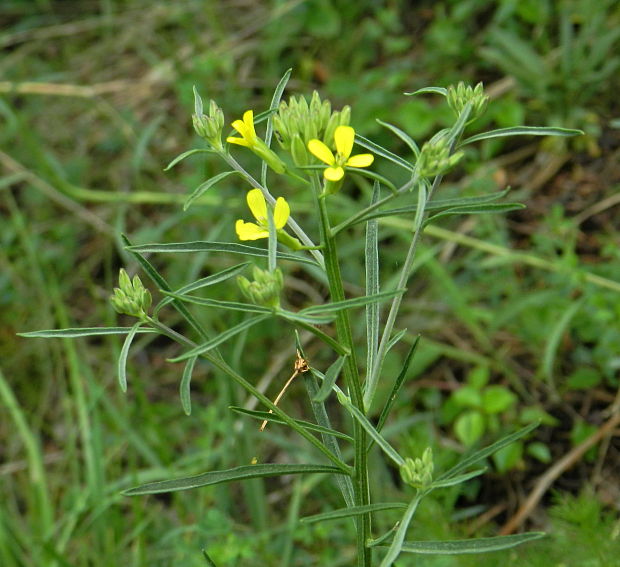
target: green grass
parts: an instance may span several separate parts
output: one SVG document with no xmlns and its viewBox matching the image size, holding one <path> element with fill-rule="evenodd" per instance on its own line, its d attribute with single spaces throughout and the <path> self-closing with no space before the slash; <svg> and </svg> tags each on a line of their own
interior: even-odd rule
<svg viewBox="0 0 620 567">
<path fill-rule="evenodd" d="M 379 5 L 325 0 L 273 2 L 150 2 L 110 0 L 73 6 L 51 1 L 6 1 L 0 9 L 2 59 L 0 151 L 0 557 L 2 566 L 206 565 L 199 551 L 204 547 L 219 565 L 282 565 L 350 565 L 354 549 L 341 545 L 351 537 L 347 523 L 297 524 L 297 518 L 338 507 L 331 488 L 317 476 L 286 482 L 261 481 L 159 497 L 123 497 L 120 490 L 145 482 L 249 463 L 255 455 L 277 459 L 285 449 L 303 458 L 305 450 L 273 423 L 262 436 L 253 421 L 239 418 L 226 408 L 247 401 L 225 378 L 197 365 L 192 382 L 193 414 L 185 417 L 177 394 L 182 367 L 164 361 L 181 353 L 167 342 L 143 335 L 130 353 L 128 394 L 120 393 L 115 375 L 120 339 L 57 341 L 18 338 L 16 332 L 54 327 L 116 325 L 118 320 L 107 301 L 121 266 L 137 269 L 119 241 L 122 232 L 138 243 L 205 239 L 234 240 L 233 222 L 245 212 L 239 183 L 229 177 L 205 195 L 204 202 L 183 213 L 182 202 L 203 180 L 219 172 L 214 162 L 194 156 L 166 173 L 162 169 L 177 154 L 198 144 L 191 131 L 192 85 L 224 106 L 228 123 L 248 107 L 265 108 L 274 85 L 287 67 L 294 66 L 291 94 L 317 88 L 337 106 L 353 105 L 353 123 L 363 134 L 389 146 L 392 135 L 373 120 L 377 117 L 393 121 L 420 141 L 447 122 L 447 111 L 433 99 L 400 96 L 423 85 L 482 79 L 501 90 L 508 63 L 498 64 L 477 49 L 506 49 L 492 35 L 502 28 L 527 40 L 535 32 L 534 50 L 554 49 L 558 20 L 552 10 L 542 26 L 526 10 L 511 14 L 509 2 L 445 2 L 435 9 L 408 10 L 406 2 Z M 519 409 L 536 407 L 564 420 L 562 428 L 545 427 L 540 437 L 555 457 L 570 449 L 580 417 L 595 427 L 617 390 L 618 298 L 618 230 L 613 205 L 577 224 L 574 215 L 618 192 L 578 146 L 566 150 L 569 165 L 526 197 L 530 211 L 504 219 L 494 216 L 428 230 L 416 267 L 418 275 L 399 326 L 423 335 L 408 390 L 411 400 L 397 408 L 389 441 L 416 450 L 433 439 L 440 464 L 449 467 L 455 446 L 449 422 L 441 423 L 440 407 L 472 366 L 490 367 L 493 382 L 510 387 L 519 397 Z M 566 495 L 542 523 L 552 536 L 507 559 L 505 565 L 613 564 L 618 514 L 592 497 L 574 501 Z M 479 194 L 512 185 L 517 192 L 536 174 L 545 149 L 528 141 L 516 147 L 489 142 L 468 154 L 464 180 L 453 185 L 453 193 Z M 280 337 L 278 325 L 269 322 L 224 349 L 233 367 L 247 369 L 274 394 L 289 374 L 294 347 Z M 442 529 L 454 511 L 493 501 L 483 482 L 464 493 L 453 491 L 422 509 L 417 531 L 427 538 L 462 537 L 468 521 L 451 534 Z M 505 126 L 517 114 L 533 125 L 555 100 L 549 93 L 526 105 L 535 76 L 513 76 L 511 90 L 490 113 L 495 124 Z M 558 488 L 573 493 L 598 470 L 606 480 L 596 481 L 598 497 L 618 479 L 616 439 L 558 483 Z M 602 165 L 611 161 L 598 131 L 614 136 L 604 121 L 615 113 L 610 93 L 596 90 L 579 102 L 578 113 L 562 107 L 572 126 L 582 126 L 583 108 L 597 117 L 588 151 L 600 150 Z M 180 259 L 152 256 L 175 288 L 232 264 L 206 253 Z M 409 239 L 410 222 L 385 220 L 380 259 L 389 266 L 397 260 L 390 244 Z M 500 481 L 520 491 L 546 467 L 528 458 Z M 378 460 L 372 479 L 386 501 L 402 496 L 392 471 Z M 309 305 L 316 294 L 303 272 L 292 274 L 291 304 Z M 339 244 L 348 257 L 358 257 L 363 244 L 361 225 Z M 353 261 L 341 267 L 353 290 L 364 281 L 363 266 Z M 345 212 L 371 187 L 363 184 L 337 199 Z M 212 332 L 222 331 L 230 322 L 204 315 L 201 322 Z M 597 554 L 570 558 L 564 553 L 568 541 Z M 385 366 L 397 373 L 405 353 L 395 349 Z M 518 422 L 518 413 L 501 415 L 499 428 L 509 430 Z M 471 560 L 452 558 L 415 565 L 469 565 Z M 303 413 L 295 388 L 283 402 Z M 219 299 L 235 299 L 234 290 L 219 288 Z M 594 196 L 580 167 L 594 175 Z M 611 23 L 619 17 L 612 5 L 604 14 Z M 566 321 L 562 317 L 578 298 L 581 303 Z M 497 532 L 489 523 L 479 528 L 484 536 Z M 376 520 L 386 530 L 397 516 Z M 310 197 L 295 196 L 302 212 Z M 527 159 L 509 152 L 527 150 Z"/>
</svg>

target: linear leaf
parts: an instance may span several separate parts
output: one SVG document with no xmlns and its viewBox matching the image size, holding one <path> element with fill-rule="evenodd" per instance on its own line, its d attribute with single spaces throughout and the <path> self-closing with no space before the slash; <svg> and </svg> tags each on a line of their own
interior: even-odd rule
<svg viewBox="0 0 620 567">
<path fill-rule="evenodd" d="M 379 272 L 378 233 L 378 223 L 375 219 L 366 223 L 365 262 L 365 279 L 366 287 L 365 291 L 367 296 L 374 295 L 380 292 Z M 366 305 L 367 362 L 367 368 L 373 368 L 374 362 L 378 348 L 379 336 L 380 312 L 378 303 Z M 371 205 L 375 204 L 379 200 L 380 194 L 380 187 L 378 183 L 374 183 Z"/>
<path fill-rule="evenodd" d="M 370 296 L 365 296 L 314 306 L 302 310 L 298 313 L 305 314 L 315 314 L 330 313 L 363 306 L 373 303 L 384 301 L 400 294 L 404 293 L 405 289 L 400 289 L 396 290 L 383 292 Z"/>
<path fill-rule="evenodd" d="M 349 355 L 350 353 L 349 349 L 340 344 L 340 343 L 317 327 L 304 321 L 303 318 L 291 317 L 291 312 L 280 310 L 275 314 L 296 323 L 301 327 L 307 330 L 316 336 L 340 355 Z"/>
<path fill-rule="evenodd" d="M 325 374 L 325 378 L 318 392 L 311 401 L 324 402 L 330 394 L 344 363 L 345 359 L 345 356 L 340 356 L 328 369 Z"/>
<path fill-rule="evenodd" d="M 193 489 L 200 487 L 218 484 L 245 480 L 254 478 L 280 476 L 294 474 L 311 474 L 316 473 L 345 474 L 341 469 L 332 466 L 308 464 L 257 464 L 255 465 L 247 465 L 225 470 L 213 471 L 193 476 L 175 479 L 149 483 L 126 490 L 122 493 L 130 496 L 137 495 L 154 494 Z"/>
<path fill-rule="evenodd" d="M 492 444 L 465 457 L 456 465 L 438 477 L 438 481 L 454 477 L 462 471 L 474 464 L 486 458 L 502 448 L 525 436 L 536 428 L 539 424 L 537 421 L 503 438 Z"/>
<path fill-rule="evenodd" d="M 324 513 L 308 516 L 300 519 L 300 523 L 313 523 L 351 517 L 365 514 L 369 512 L 373 512 L 392 509 L 403 509 L 407 507 L 407 505 L 403 503 L 398 503 L 379 503 L 368 505 L 343 508 Z"/>
<path fill-rule="evenodd" d="M 156 243 L 143 245 L 127 246 L 130 251 L 138 253 L 183 253 L 206 252 L 223 252 L 231 254 L 238 254 L 262 257 L 266 258 L 268 254 L 267 250 L 262 248 L 240 244 L 223 242 L 193 241 L 195 242 L 175 243 L 168 243 L 162 244 Z M 277 257 L 282 260 L 288 260 L 313 265 L 319 265 L 313 260 L 300 255 L 278 252 Z"/>
<path fill-rule="evenodd" d="M 415 156 L 418 157 L 420 153 L 420 149 L 414 140 L 407 134 L 399 128 L 387 122 L 385 122 L 379 119 L 376 119 L 377 122 L 384 127 L 390 130 L 404 142 L 412 151 Z"/>
<path fill-rule="evenodd" d="M 524 209 L 526 205 L 519 203 L 490 203 L 486 204 L 470 205 L 450 208 L 431 216 L 425 221 L 425 225 L 430 223 L 432 221 L 442 217 L 467 214 L 465 215 L 476 214 L 499 214 L 516 210 Z"/>
<path fill-rule="evenodd" d="M 390 340 L 389 341 L 385 352 L 389 352 L 402 338 L 406 333 L 408 329 L 403 329 L 394 334 Z"/>
<path fill-rule="evenodd" d="M 426 93 L 439 94 L 447 97 L 447 89 L 439 87 L 426 87 L 417 90 L 413 92 L 408 92 L 402 93 L 406 96 L 412 96 L 420 94 L 428 94 Z"/>
<path fill-rule="evenodd" d="M 199 345 L 177 357 L 168 360 L 171 362 L 178 362 L 198 356 L 205 353 L 239 333 L 255 325 L 269 317 L 269 314 L 264 314 L 246 320 L 230 328 L 208 341 Z"/>
<path fill-rule="evenodd" d="M 414 171 L 414 167 L 405 160 L 399 156 L 366 138 L 357 134 L 355 136 L 355 142 L 361 146 L 382 157 L 412 172 Z"/>
<path fill-rule="evenodd" d="M 175 299 L 198 305 L 209 307 L 216 307 L 222 309 L 238 311 L 249 313 L 272 313 L 274 309 L 254 304 L 205 298 L 189 295 L 181 295 L 171 292 L 164 292 L 169 296 Z"/>
<path fill-rule="evenodd" d="M 416 511 L 419 504 L 426 492 L 418 492 L 408 505 L 400 521 L 391 544 L 386 555 L 381 562 L 380 567 L 391 567 L 400 554 L 409 525 Z"/>
<path fill-rule="evenodd" d="M 119 384 L 122 392 L 126 394 L 127 388 L 127 384 L 126 365 L 130 347 L 133 340 L 139 328 L 142 324 L 142 321 L 139 321 L 133 325 L 126 337 L 121 349 L 117 365 L 118 377 Z"/>
<path fill-rule="evenodd" d="M 486 472 L 487 468 L 481 468 L 473 471 L 445 479 L 432 482 L 430 487 L 431 489 L 448 487 L 459 484 L 476 477 Z"/>
<path fill-rule="evenodd" d="M 195 356 L 188 359 L 183 371 L 182 378 L 180 384 L 180 396 L 182 407 L 186 415 L 191 415 L 191 398 L 190 387 L 193 370 L 196 361 L 198 357 Z"/>
<path fill-rule="evenodd" d="M 282 77 L 276 87 L 269 108 L 270 112 L 269 116 L 264 140 L 267 146 L 270 147 L 273 133 L 273 123 L 272 116 L 278 109 L 281 98 L 288 82 L 293 68 L 289 68 Z M 267 163 L 263 161 L 261 169 L 261 182 L 264 188 L 267 186 Z"/>
<path fill-rule="evenodd" d="M 430 541 L 403 542 L 401 549 L 402 552 L 422 554 L 443 555 L 466 554 L 482 553 L 498 551 L 509 549 L 516 546 L 545 537 L 546 534 L 542 532 L 528 532 L 528 533 L 464 540 Z"/>
<path fill-rule="evenodd" d="M 173 159 L 164 169 L 164 171 L 168 171 L 176 165 L 181 161 L 190 156 L 199 153 L 213 153 L 213 150 L 204 148 L 199 149 L 194 149 L 184 152 Z"/>
<path fill-rule="evenodd" d="M 175 295 L 183 295 L 193 291 L 219 283 L 228 279 L 236 275 L 245 269 L 251 262 L 245 262 L 231 267 L 206 277 L 202 278 L 175 291 L 174 292 Z M 161 308 L 173 301 L 173 298 L 168 296 L 161 301 L 154 310 L 155 313 L 159 312 Z"/>
<path fill-rule="evenodd" d="M 348 170 L 351 174 L 355 173 L 371 179 L 382 184 L 387 187 L 395 194 L 397 193 L 397 189 L 394 183 L 385 177 L 371 170 L 364 169 L 358 168 L 352 168 Z"/>
<path fill-rule="evenodd" d="M 574 129 L 570 129 L 555 127 L 537 127 L 519 126 L 517 127 L 503 128 L 490 131 L 472 136 L 462 141 L 459 145 L 459 147 L 475 142 L 488 139 L 511 136 L 527 135 L 540 136 L 560 136 L 565 137 L 570 136 L 583 135 L 583 131 Z"/>
<path fill-rule="evenodd" d="M 133 327 L 96 327 L 92 328 L 71 328 L 33 331 L 16 334 L 19 336 L 30 338 L 72 338 L 93 336 L 126 334 L 130 332 Z M 153 333 L 157 331 L 150 328 L 140 328 L 137 333 Z"/>
<path fill-rule="evenodd" d="M 352 442 L 353 440 L 350 436 L 346 434 L 333 429 L 302 420 L 295 420 L 296 423 L 305 429 L 328 435 L 330 435 Z M 267 412 L 247 409 L 235 406 L 231 406 L 228 408 L 237 413 L 247 415 L 261 421 L 267 420 L 275 423 L 284 424 L 285 422 L 274 414 Z"/>
<path fill-rule="evenodd" d="M 197 199 L 203 195 L 206 191 L 215 185 L 221 180 L 227 177 L 232 174 L 238 174 L 238 171 L 226 171 L 215 176 L 211 178 L 199 185 L 185 201 L 183 206 L 183 210 L 187 210 L 193 203 Z"/>
<path fill-rule="evenodd" d="M 335 314 L 322 315 L 324 316 L 316 315 L 309 315 L 298 312 L 293 312 L 287 310 L 279 309 L 276 314 L 290 321 L 315 325 L 327 324 L 333 321 L 335 317 Z"/>
</svg>

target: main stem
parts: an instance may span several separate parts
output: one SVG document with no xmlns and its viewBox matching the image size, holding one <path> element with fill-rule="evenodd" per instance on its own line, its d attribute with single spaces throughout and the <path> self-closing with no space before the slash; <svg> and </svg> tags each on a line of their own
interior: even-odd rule
<svg viewBox="0 0 620 567">
<path fill-rule="evenodd" d="M 336 243 L 331 231 L 326 205 L 326 195 L 321 193 L 321 188 L 318 180 L 314 176 L 313 183 L 317 196 L 320 218 L 321 238 L 331 299 L 333 302 L 344 300 L 345 296 L 338 258 Z M 351 327 L 347 311 L 338 311 L 336 322 L 336 332 L 338 341 L 350 350 L 350 355 L 346 359 L 343 369 L 345 382 L 352 402 L 355 407 L 365 414 L 362 387 L 355 352 Z M 366 447 L 367 441 L 367 434 L 358 421 L 354 419 L 354 444 L 355 454 L 353 482 L 355 502 L 356 506 L 364 506 L 370 504 L 367 457 Z M 371 567 L 371 549 L 365 545 L 370 538 L 370 513 L 366 513 L 357 519 L 357 567 Z"/>
</svg>

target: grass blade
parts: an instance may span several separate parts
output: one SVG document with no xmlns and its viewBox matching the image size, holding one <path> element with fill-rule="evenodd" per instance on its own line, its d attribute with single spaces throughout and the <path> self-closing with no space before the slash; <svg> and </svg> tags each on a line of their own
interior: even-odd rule
<svg viewBox="0 0 620 567">
<path fill-rule="evenodd" d="M 297 474 L 311 474 L 315 473 L 338 474 L 345 474 L 342 470 L 336 467 L 326 465 L 304 464 L 257 464 L 255 465 L 247 465 L 225 470 L 213 471 L 193 476 L 144 484 L 124 491 L 123 494 L 129 496 L 164 493 L 186 490 L 207 486 L 256 478 L 270 477 Z"/>
</svg>

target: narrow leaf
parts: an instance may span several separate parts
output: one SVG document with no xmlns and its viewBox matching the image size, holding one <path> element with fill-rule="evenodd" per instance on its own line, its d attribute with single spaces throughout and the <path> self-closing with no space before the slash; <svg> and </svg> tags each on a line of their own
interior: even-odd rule
<svg viewBox="0 0 620 567">
<path fill-rule="evenodd" d="M 414 166 L 410 164 L 404 159 L 379 145 L 364 137 L 357 134 L 355 136 L 355 142 L 361 146 L 369 150 L 375 154 L 384 158 L 394 163 L 411 172 L 414 172 Z"/>
<path fill-rule="evenodd" d="M 119 335 L 129 333 L 134 327 L 96 327 L 92 328 L 71 328 L 33 331 L 16 334 L 19 336 L 30 338 L 71 338 L 95 336 L 108 335 Z M 136 331 L 138 333 L 153 333 L 157 331 L 150 328 L 141 328 Z"/>
<path fill-rule="evenodd" d="M 485 214 L 499 214 L 516 210 L 524 209 L 526 205 L 519 203 L 501 203 L 499 204 L 493 203 L 486 204 L 472 205 L 451 208 L 431 216 L 425 221 L 425 225 L 429 224 L 430 222 L 442 217 L 458 215 Z"/>
<path fill-rule="evenodd" d="M 194 149 L 184 152 L 173 159 L 166 167 L 163 171 L 168 171 L 181 161 L 190 156 L 199 153 L 213 153 L 213 150 L 209 149 L 201 148 L 199 149 Z"/>
<path fill-rule="evenodd" d="M 201 344 L 179 356 L 168 360 L 171 362 L 178 362 L 192 358 L 201 355 L 205 353 L 243 331 L 255 325 L 269 317 L 269 314 L 264 314 L 246 320 L 226 330 L 207 342 Z"/>
<path fill-rule="evenodd" d="M 412 96 L 420 94 L 425 94 L 430 93 L 435 94 L 439 94 L 443 96 L 447 96 L 447 89 L 439 87 L 426 87 L 417 90 L 413 92 L 405 92 L 404 95 L 407 96 Z"/>
<path fill-rule="evenodd" d="M 230 469 L 210 472 L 188 477 L 149 483 L 124 491 L 123 494 L 130 496 L 139 495 L 165 493 L 192 489 L 205 486 L 245 480 L 255 478 L 279 476 L 294 474 L 310 474 L 314 473 L 345 474 L 341 469 L 332 466 L 308 464 L 257 464 L 255 465 L 245 465 Z"/>
<path fill-rule="evenodd" d="M 537 421 L 503 438 L 492 444 L 465 457 L 456 465 L 438 477 L 438 481 L 454 477 L 462 471 L 474 464 L 486 458 L 502 448 L 525 436 L 539 426 Z"/>
<path fill-rule="evenodd" d="M 309 315 L 298 312 L 294 312 L 282 309 L 280 309 L 275 314 L 293 322 L 304 323 L 314 325 L 318 325 L 327 324 L 333 321 L 335 317 L 335 314 L 319 315 Z"/>
<path fill-rule="evenodd" d="M 172 292 L 165 292 L 165 294 L 175 299 L 198 305 L 209 307 L 215 307 L 222 309 L 245 312 L 248 313 L 272 313 L 274 309 L 254 304 L 230 301 L 218 300 L 208 298 L 204 298 L 190 295 L 178 295 Z"/>
<path fill-rule="evenodd" d="M 191 415 L 191 398 L 190 387 L 193 370 L 197 357 L 197 355 L 188 359 L 183 371 L 182 378 L 180 384 L 180 396 L 182 407 L 186 415 Z"/>
<path fill-rule="evenodd" d="M 143 245 L 132 246 L 128 246 L 127 249 L 136 253 L 184 253 L 207 252 L 223 252 L 231 254 L 239 254 L 266 258 L 268 254 L 266 249 L 241 244 L 222 242 L 216 242 L 194 241 L 196 242 L 172 243 L 160 244 L 156 243 Z M 288 260 L 317 266 L 317 263 L 313 260 L 304 256 L 293 254 L 278 252 L 277 257 L 282 260 Z"/>
<path fill-rule="evenodd" d="M 418 157 L 420 153 L 420 149 L 414 140 L 407 134 L 399 128 L 389 123 L 383 121 L 379 119 L 375 119 L 379 124 L 390 130 L 404 142 L 412 151 L 415 156 Z"/>
<path fill-rule="evenodd" d="M 370 304 L 387 300 L 397 295 L 404 293 L 405 289 L 398 289 L 398 290 L 383 292 L 370 296 L 365 296 L 339 301 L 311 307 L 302 310 L 298 313 L 314 315 L 316 314 L 331 313 L 353 308 L 360 307 Z"/>
<path fill-rule="evenodd" d="M 410 523 L 425 492 L 418 492 L 414 498 L 411 501 L 402 517 L 391 544 L 386 555 L 382 561 L 379 567 L 391 567 L 400 554 L 404 543 L 404 539 Z"/>
<path fill-rule="evenodd" d="M 328 427 L 324 427 L 304 420 L 295 420 L 296 423 L 305 429 L 323 434 L 334 436 L 353 443 L 353 439 L 348 435 Z M 235 406 L 230 406 L 229 409 L 237 413 L 244 414 L 261 421 L 267 420 L 274 423 L 285 424 L 284 421 L 273 413 L 261 411 L 251 410 Z"/>
<path fill-rule="evenodd" d="M 350 350 L 339 343 L 320 329 L 311 324 L 306 323 L 303 319 L 299 318 L 299 319 L 290 317 L 291 312 L 286 312 L 282 310 L 278 310 L 275 315 L 288 319 L 297 324 L 301 327 L 307 330 L 316 336 L 326 344 L 330 346 L 334 351 L 340 355 L 350 355 Z"/>
<path fill-rule="evenodd" d="M 218 183 L 218 182 L 232 174 L 236 174 L 239 172 L 233 171 L 226 171 L 215 176 L 209 179 L 198 186 L 194 191 L 186 200 L 183 206 L 183 210 L 187 210 L 193 203 L 197 199 L 203 195 L 206 191 Z"/>
<path fill-rule="evenodd" d="M 379 272 L 378 237 L 378 222 L 374 220 L 367 222 L 366 229 L 365 262 L 366 296 L 377 295 L 380 291 Z M 367 361 L 367 368 L 373 368 L 376 355 L 378 349 L 379 335 L 380 313 L 379 307 L 377 303 L 366 305 Z M 371 200 L 371 205 L 375 204 L 379 199 L 380 195 L 380 188 L 378 183 L 374 183 L 373 194 Z"/>
<path fill-rule="evenodd" d="M 385 352 L 389 352 L 402 338 L 406 333 L 408 329 L 404 329 L 400 331 L 399 331 L 393 335 L 393 336 L 389 341 Z"/>
<path fill-rule="evenodd" d="M 442 488 L 452 486 L 465 482 L 480 475 L 485 473 L 487 469 L 485 468 L 481 468 L 473 471 L 452 477 L 442 480 L 433 481 L 430 487 L 432 489 L 438 488 Z"/>
<path fill-rule="evenodd" d="M 278 109 L 281 98 L 291 75 L 292 70 L 290 67 L 284 74 L 275 88 L 269 109 L 270 113 L 268 119 L 265 137 L 265 142 L 268 147 L 270 147 L 273 133 L 273 122 L 272 117 Z M 267 163 L 263 161 L 261 171 L 261 180 L 263 187 L 267 186 Z"/>
<path fill-rule="evenodd" d="M 300 519 L 300 523 L 313 523 L 357 516 L 365 514 L 369 512 L 373 512 L 392 509 L 404 509 L 408 506 L 403 503 L 378 503 L 370 505 L 357 506 L 339 509 L 328 512 L 305 517 Z"/>
<path fill-rule="evenodd" d="M 459 147 L 475 142 L 483 140 L 511 136 L 527 135 L 538 136 L 560 136 L 565 137 L 581 135 L 585 134 L 581 130 L 552 127 L 535 127 L 520 126 L 514 127 L 498 129 L 472 136 L 462 141 L 459 145 Z"/>
<path fill-rule="evenodd" d="M 401 549 L 402 552 L 422 554 L 439 555 L 472 554 L 499 551 L 512 548 L 527 542 L 533 541 L 545 537 L 546 534 L 542 532 L 528 532 L 528 533 L 464 540 L 403 542 Z"/>
<path fill-rule="evenodd" d="M 427 199 L 427 195 L 426 186 L 423 184 L 419 184 L 418 189 L 417 208 L 413 223 L 413 231 L 417 232 L 421 227 L 425 212 Z"/>
<path fill-rule="evenodd" d="M 139 321 L 133 325 L 126 337 L 122 347 L 120 353 L 117 365 L 118 377 L 119 384 L 122 392 L 126 394 L 127 387 L 126 364 L 130 347 L 135 335 L 143 321 Z"/>
<path fill-rule="evenodd" d="M 341 356 L 330 366 L 325 374 L 325 378 L 318 392 L 312 400 L 316 402 L 324 402 L 330 394 L 345 361 L 345 357 Z"/>
</svg>

